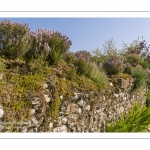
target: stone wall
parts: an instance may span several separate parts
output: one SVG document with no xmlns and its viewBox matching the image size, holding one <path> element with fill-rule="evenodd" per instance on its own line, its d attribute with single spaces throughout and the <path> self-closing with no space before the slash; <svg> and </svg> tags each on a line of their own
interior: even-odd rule
<svg viewBox="0 0 150 150">
<path fill-rule="evenodd" d="M 61 106 L 61 111 L 60 109 L 58 120 L 53 123 L 50 124 L 50 132 L 105 132 L 105 129 L 106 125 L 110 120 L 119 118 L 120 117 L 122 113 L 128 113 L 132 106 L 138 101 L 144 106 L 146 102 L 146 88 L 142 91 L 131 92 L 131 88 L 132 80 L 126 79 L 127 80 L 122 79 L 118 79 L 119 84 L 119 88 L 113 88 L 107 91 L 108 90 L 103 90 L 98 93 L 82 94 L 84 93 L 74 93 L 74 97 L 72 98 L 72 102 L 68 103 L 67 101 L 63 102 Z"/>
<path fill-rule="evenodd" d="M 48 84 L 44 84 L 45 91 L 43 93 L 43 98 L 39 98 L 38 96 L 34 95 L 32 98 L 32 109 L 30 109 L 31 121 L 28 121 L 26 125 L 22 124 L 18 131 L 19 132 L 105 132 L 105 128 L 107 123 L 111 120 L 119 118 L 123 112 L 128 113 L 132 106 L 138 101 L 144 106 L 146 102 L 146 89 L 140 90 L 135 92 L 135 91 L 130 90 L 134 80 L 127 78 L 127 79 L 117 78 L 117 86 L 110 82 L 111 88 L 99 91 L 92 91 L 88 93 L 75 92 L 71 99 L 68 100 L 63 98 L 63 95 L 60 96 L 61 102 L 60 108 L 59 110 L 59 114 L 56 120 L 52 120 L 52 117 L 47 117 L 44 110 L 49 108 L 51 100 L 49 93 L 52 89 Z M 1 123 L 0 128 L 1 132 L 10 132 L 6 128 L 6 124 Z M 1 105 L 0 112 L 4 113 L 2 107 Z"/>
</svg>

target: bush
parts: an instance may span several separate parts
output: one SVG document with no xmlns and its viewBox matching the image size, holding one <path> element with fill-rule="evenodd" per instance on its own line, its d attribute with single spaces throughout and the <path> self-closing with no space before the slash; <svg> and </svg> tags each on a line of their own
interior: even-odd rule
<svg viewBox="0 0 150 150">
<path fill-rule="evenodd" d="M 115 55 L 116 56 L 113 56 L 104 63 L 103 68 L 107 71 L 105 72 L 109 75 L 113 75 L 118 74 L 118 73 L 123 71 L 123 64 L 121 58 L 119 56 Z"/>
<path fill-rule="evenodd" d="M 89 63 L 89 71 L 87 75 L 89 78 L 98 84 L 103 85 L 103 86 L 108 85 L 108 79 L 106 75 L 103 71 L 99 69 L 97 65 L 95 63 L 91 63 L 90 65 Z"/>
<path fill-rule="evenodd" d="M 32 41 L 33 41 L 31 49 L 26 53 L 25 58 L 27 62 L 34 60 L 32 59 L 37 59 L 42 56 L 43 57 L 43 61 L 47 61 L 50 65 L 57 64 L 58 62 L 62 57 L 69 49 L 72 44 L 68 37 L 61 35 L 61 33 L 50 31 L 52 30 L 43 29 L 39 28 L 36 32 L 31 32 Z"/>
<path fill-rule="evenodd" d="M 48 67 L 48 62 L 46 61 L 44 61 L 44 55 L 39 56 L 37 59 L 35 59 L 31 60 L 33 61 L 28 62 L 28 71 L 33 72 L 31 73 L 39 72 L 39 73 L 47 67 Z"/>
<path fill-rule="evenodd" d="M 75 54 L 75 55 L 77 59 L 81 59 L 87 62 L 91 62 L 91 56 L 90 52 L 84 51 L 86 50 L 80 50 L 82 51 L 77 51 Z"/>
<path fill-rule="evenodd" d="M 108 83 L 108 79 L 104 72 L 98 68 L 98 67 L 95 63 L 86 61 L 86 59 L 80 59 L 82 58 L 78 59 L 77 59 L 75 64 L 77 68 L 77 74 L 82 75 L 83 75 L 89 78 L 98 84 L 103 85 L 107 85 Z"/>
<path fill-rule="evenodd" d="M 150 66 L 149 62 L 146 60 L 140 60 L 139 64 L 145 69 L 149 68 Z"/>
<path fill-rule="evenodd" d="M 12 21 L 8 20 L 4 20 L 0 22 L 0 55 L 4 55 L 6 58 L 11 59 L 17 59 L 17 58 L 22 56 L 30 49 L 31 43 L 32 42 L 31 39 L 29 32 L 30 31 L 28 25 L 26 24 L 23 25 L 19 23 L 15 22 L 13 23 Z"/>
<path fill-rule="evenodd" d="M 115 123 L 110 123 L 110 125 L 106 127 L 106 132 L 142 132 L 146 131 L 147 128 L 150 123 L 150 107 L 147 108 L 145 107 L 142 108 L 140 104 L 136 104 L 130 111 L 127 117 L 123 114 L 119 120 L 115 121 Z"/>
<path fill-rule="evenodd" d="M 74 53 L 72 52 L 67 52 L 66 54 L 65 52 L 64 59 L 68 64 L 74 64 L 77 58 L 76 57 Z"/>
<path fill-rule="evenodd" d="M 124 73 L 126 73 L 130 75 L 132 74 L 133 69 L 132 65 L 129 64 L 131 63 L 126 63 L 124 69 Z"/>
<path fill-rule="evenodd" d="M 92 55 L 92 61 L 96 63 L 98 65 L 105 62 L 108 58 L 109 57 L 106 53 L 106 55 L 101 51 L 103 50 L 96 48 L 98 49 L 92 50 L 93 57 Z"/>
<path fill-rule="evenodd" d="M 77 74 L 82 75 L 83 75 L 89 78 L 98 84 L 102 85 L 106 85 L 108 84 L 108 80 L 107 77 L 103 71 L 99 69 L 97 65 L 96 64 L 92 62 L 92 58 L 90 53 L 86 51 L 79 51 L 75 53 L 76 58 L 75 65 L 77 68 Z"/>
<path fill-rule="evenodd" d="M 127 60 L 131 65 L 136 66 L 138 63 L 139 65 L 140 60 L 141 60 L 140 56 L 136 54 L 128 54 L 126 57 Z"/>
<path fill-rule="evenodd" d="M 75 65 L 77 68 L 77 73 L 80 75 L 84 75 L 88 76 L 88 75 L 90 71 L 89 65 L 91 62 L 91 56 L 89 52 L 85 51 L 77 51 L 75 54 L 77 61 L 76 59 Z"/>
<path fill-rule="evenodd" d="M 48 44 L 51 49 L 48 56 L 47 61 L 48 59 L 49 64 L 54 65 L 52 64 L 57 64 L 60 59 L 62 59 L 62 58 L 64 55 L 69 49 L 72 44 L 70 40 L 69 41 L 68 37 L 64 36 L 60 33 L 56 32 L 54 32 L 51 37 L 50 39 L 49 37 Z"/>
<path fill-rule="evenodd" d="M 51 49 L 48 44 L 48 42 L 51 37 L 53 33 L 53 31 L 45 29 L 40 28 L 34 32 L 32 32 L 30 33 L 32 40 L 32 45 L 30 49 L 26 54 L 25 56 L 25 60 L 28 62 L 41 58 L 44 58 L 40 61 L 46 61 L 48 55 L 50 50 L 51 50 Z"/>
<path fill-rule="evenodd" d="M 94 50 L 92 50 L 93 57 L 92 57 L 94 62 L 98 65 L 101 63 L 104 63 L 107 59 L 111 58 L 111 57 L 116 55 L 120 53 L 119 52 L 116 47 L 115 45 L 116 41 L 115 43 L 112 37 L 110 40 L 106 41 L 105 42 L 102 49 L 97 48 Z"/>
<path fill-rule="evenodd" d="M 134 68 L 132 73 L 132 77 L 135 78 L 133 89 L 135 89 L 139 88 L 144 85 L 145 85 L 146 81 L 147 74 L 145 70 L 141 68 L 135 67 L 137 68 Z"/>
<path fill-rule="evenodd" d="M 81 59 L 79 59 L 75 62 L 75 66 L 77 67 L 77 74 L 81 75 L 85 75 L 89 74 L 90 68 L 89 67 L 89 63 L 88 63 L 85 61 Z"/>
</svg>

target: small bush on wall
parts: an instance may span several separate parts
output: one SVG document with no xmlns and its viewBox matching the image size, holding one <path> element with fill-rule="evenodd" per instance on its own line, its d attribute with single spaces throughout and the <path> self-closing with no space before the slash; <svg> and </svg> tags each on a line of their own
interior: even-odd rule
<svg viewBox="0 0 150 150">
<path fill-rule="evenodd" d="M 29 24 L 21 24 L 17 22 L 13 22 L 9 20 L 4 20 L 0 22 L 0 55 L 4 55 L 5 57 L 9 59 L 13 59 L 13 60 L 18 58 L 19 57 L 23 56 L 30 48 L 31 44 L 32 41 L 29 33 L 30 31 L 28 25 Z"/>
<path fill-rule="evenodd" d="M 118 74 L 118 73 L 123 71 L 123 64 L 121 58 L 119 56 L 115 55 L 116 56 L 113 56 L 104 63 L 103 67 L 108 75 L 113 75 Z"/>
</svg>

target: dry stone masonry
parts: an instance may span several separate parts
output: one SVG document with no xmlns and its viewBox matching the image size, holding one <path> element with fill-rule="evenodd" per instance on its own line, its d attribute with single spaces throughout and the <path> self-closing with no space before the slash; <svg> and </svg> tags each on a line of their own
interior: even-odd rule
<svg viewBox="0 0 150 150">
<path fill-rule="evenodd" d="M 119 78 L 117 81 L 119 86 L 115 87 L 111 82 L 111 87 L 107 90 L 102 90 L 97 92 L 93 91 L 88 93 L 74 92 L 70 100 L 65 99 L 62 94 L 61 96 L 60 94 L 61 104 L 59 109 L 59 113 L 58 118 L 54 120 L 50 117 L 46 117 L 45 109 L 49 109 L 50 105 L 49 104 L 51 101 L 51 97 L 49 93 L 52 90 L 48 84 L 44 83 L 45 92 L 44 90 L 43 98 L 39 98 L 38 96 L 34 95 L 32 99 L 32 107 L 30 110 L 31 120 L 22 125 L 18 132 L 105 132 L 106 125 L 113 119 L 116 119 L 120 117 L 122 113 L 127 113 L 136 102 L 138 101 L 144 106 L 146 102 L 146 89 L 134 92 L 131 91 L 131 88 L 133 80 L 129 79 L 130 78 L 124 79 Z M 6 128 L 6 124 L 0 124 L 0 132 L 8 132 L 8 129 Z M 0 121 L 2 121 L 3 114 L 5 113 L 3 110 L 3 106 L 0 106 Z"/>
</svg>

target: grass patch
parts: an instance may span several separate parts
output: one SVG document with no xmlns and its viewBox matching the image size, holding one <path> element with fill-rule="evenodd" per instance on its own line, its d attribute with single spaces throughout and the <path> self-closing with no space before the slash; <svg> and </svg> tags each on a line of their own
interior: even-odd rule
<svg viewBox="0 0 150 150">
<path fill-rule="evenodd" d="M 140 104 L 137 104 L 133 107 L 132 108 L 127 116 L 127 118 L 125 114 L 122 115 L 119 120 L 115 121 L 113 122 L 115 123 L 112 123 L 113 121 L 106 127 L 106 132 L 145 132 L 146 130 L 146 129 L 150 123 L 150 107 L 144 107 L 142 108 Z"/>
</svg>

